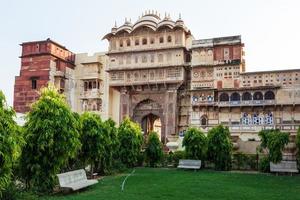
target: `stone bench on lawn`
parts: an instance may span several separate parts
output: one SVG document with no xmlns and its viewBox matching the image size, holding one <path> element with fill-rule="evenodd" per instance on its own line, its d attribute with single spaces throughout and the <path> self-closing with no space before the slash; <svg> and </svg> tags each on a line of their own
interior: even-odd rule
<svg viewBox="0 0 300 200">
<path fill-rule="evenodd" d="M 88 180 L 86 174 L 85 170 L 81 169 L 79 170 L 77 170 L 64 173 L 60 174 L 57 174 L 59 181 L 60 187 L 64 189 L 65 188 L 70 189 L 74 191 L 87 187 L 95 184 L 99 182 L 96 180 Z"/>
<path fill-rule="evenodd" d="M 180 161 L 179 159 L 179 164 L 177 168 L 186 169 L 200 169 L 201 167 L 201 160 L 185 160 L 181 159 Z"/>
</svg>

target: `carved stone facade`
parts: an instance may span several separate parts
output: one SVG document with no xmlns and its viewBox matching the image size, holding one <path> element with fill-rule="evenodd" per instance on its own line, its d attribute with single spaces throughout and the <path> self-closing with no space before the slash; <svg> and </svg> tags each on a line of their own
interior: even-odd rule
<svg viewBox="0 0 300 200">
<path fill-rule="evenodd" d="M 169 138 L 176 136 L 178 129 L 176 125 L 180 119 L 179 114 L 178 100 L 181 86 L 185 84 L 187 75 L 186 63 L 189 62 L 190 53 L 187 48 L 191 45 L 192 37 L 190 31 L 185 27 L 184 22 L 180 19 L 174 21 L 168 16 L 161 18 L 156 13 L 150 12 L 141 17 L 138 21 L 133 24 L 127 20 L 124 25 L 112 28 L 112 32 L 103 37 L 108 40 L 110 45 L 108 53 L 109 59 L 108 69 L 110 76 L 109 85 L 121 92 L 120 111 L 120 120 L 127 116 L 142 124 L 143 132 L 151 131 L 143 126 L 143 120 L 149 116 L 154 116 L 160 119 L 161 125 L 161 140 L 166 144 Z"/>
</svg>

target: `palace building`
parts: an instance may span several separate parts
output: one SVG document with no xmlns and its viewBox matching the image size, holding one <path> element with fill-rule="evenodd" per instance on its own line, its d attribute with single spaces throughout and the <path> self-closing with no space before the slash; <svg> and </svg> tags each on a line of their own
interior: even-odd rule
<svg viewBox="0 0 300 200">
<path fill-rule="evenodd" d="M 103 37 L 109 44 L 108 51 L 104 53 L 96 53 L 91 56 L 84 54 L 74 54 L 61 45 L 49 39 L 44 41 L 22 43 L 21 68 L 20 76 L 16 77 L 15 85 L 14 106 L 17 112 L 27 112 L 30 108 L 30 104 L 35 101 L 38 96 L 38 89 L 51 82 L 57 86 L 59 90 L 65 94 L 69 103 L 73 110 L 78 112 L 91 111 L 97 113 L 106 119 L 110 117 L 119 123 L 126 115 L 141 124 L 145 136 L 151 130 L 157 131 L 164 144 L 178 142 L 178 137 L 183 135 L 186 129 L 191 126 L 201 128 L 205 133 L 219 123 L 229 127 L 236 149 L 248 153 L 253 153 L 259 141 L 257 133 L 261 130 L 276 128 L 290 133 L 292 141 L 300 124 L 300 69 L 271 71 L 247 72 L 244 57 L 243 43 L 240 36 L 233 36 L 196 40 L 179 15 L 178 20 L 172 20 L 169 15 L 161 16 L 153 11 L 148 11 L 133 23 L 129 19 L 121 26 L 115 25 L 108 34 Z M 290 143 L 290 153 L 294 150 L 294 146 Z"/>
</svg>

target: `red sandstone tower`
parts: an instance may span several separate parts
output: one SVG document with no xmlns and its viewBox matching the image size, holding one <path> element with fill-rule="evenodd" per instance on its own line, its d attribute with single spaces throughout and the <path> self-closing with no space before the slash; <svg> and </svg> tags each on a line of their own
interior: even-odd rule
<svg viewBox="0 0 300 200">
<path fill-rule="evenodd" d="M 22 48 L 21 62 L 21 66 L 20 75 L 15 77 L 14 96 L 14 108 L 16 112 L 20 113 L 24 113 L 29 111 L 31 105 L 39 96 L 39 92 L 40 88 L 47 86 L 50 81 L 62 92 L 65 90 L 66 72 L 67 69 L 74 69 L 75 65 L 75 55 L 63 46 L 49 39 L 42 41 L 26 42 L 21 44 Z"/>
</svg>

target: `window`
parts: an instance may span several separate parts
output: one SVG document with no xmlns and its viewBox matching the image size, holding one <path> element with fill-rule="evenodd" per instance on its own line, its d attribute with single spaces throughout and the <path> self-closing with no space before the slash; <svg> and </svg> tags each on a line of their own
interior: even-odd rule
<svg viewBox="0 0 300 200">
<path fill-rule="evenodd" d="M 36 79 L 32 79 L 32 89 L 37 89 L 37 80 Z"/>
<path fill-rule="evenodd" d="M 124 41 L 120 40 L 120 47 L 123 47 L 123 42 Z"/>
<path fill-rule="evenodd" d="M 135 42 L 135 46 L 138 46 L 139 44 L 139 39 L 136 39 Z"/>
<path fill-rule="evenodd" d="M 147 39 L 145 38 L 142 39 L 142 44 L 145 45 L 147 45 Z"/>
<path fill-rule="evenodd" d="M 252 96 L 249 92 L 245 92 L 244 94 L 243 92 L 242 99 L 242 100 L 247 101 L 252 100 Z"/>
<path fill-rule="evenodd" d="M 87 91 L 88 87 L 88 82 L 84 82 L 84 91 Z"/>
<path fill-rule="evenodd" d="M 150 40 L 150 44 L 154 44 L 154 40 L 155 42 L 154 38 L 151 38 Z"/>
<path fill-rule="evenodd" d="M 131 44 L 130 39 L 127 39 L 126 42 L 127 46 L 129 47 Z"/>
<path fill-rule="evenodd" d="M 227 93 L 223 93 L 221 94 L 219 99 L 221 99 L 219 100 L 224 102 L 225 101 L 229 101 L 229 95 Z"/>
<path fill-rule="evenodd" d="M 231 101 L 240 101 L 240 94 L 236 92 L 234 92 L 231 96 L 231 98 L 230 96 Z"/>
<path fill-rule="evenodd" d="M 160 43 L 163 43 L 164 42 L 164 38 L 162 37 L 160 37 L 159 40 Z"/>
<path fill-rule="evenodd" d="M 267 91 L 264 96 L 266 100 L 274 100 L 275 98 L 275 94 L 271 91 Z"/>
<path fill-rule="evenodd" d="M 263 100 L 263 94 L 260 92 L 255 92 L 253 96 L 253 99 L 256 100 Z"/>
<path fill-rule="evenodd" d="M 207 117 L 206 115 L 205 115 L 201 117 L 201 126 L 207 126 L 208 123 L 206 122 L 208 122 Z"/>
<path fill-rule="evenodd" d="M 167 40 L 170 44 L 172 41 L 172 37 L 170 36 L 168 36 Z"/>
</svg>

